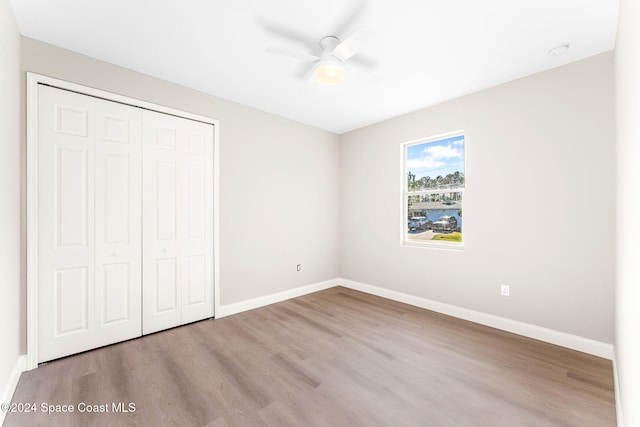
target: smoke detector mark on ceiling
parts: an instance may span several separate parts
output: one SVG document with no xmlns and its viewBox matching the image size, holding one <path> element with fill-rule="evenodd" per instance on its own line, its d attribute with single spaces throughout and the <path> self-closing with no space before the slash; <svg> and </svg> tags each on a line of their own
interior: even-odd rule
<svg viewBox="0 0 640 427">
<path fill-rule="evenodd" d="M 558 57 L 563 55 L 566 54 L 569 49 L 570 45 L 569 43 L 566 43 L 555 47 L 550 50 L 549 50 L 548 54 L 552 57 Z"/>
</svg>

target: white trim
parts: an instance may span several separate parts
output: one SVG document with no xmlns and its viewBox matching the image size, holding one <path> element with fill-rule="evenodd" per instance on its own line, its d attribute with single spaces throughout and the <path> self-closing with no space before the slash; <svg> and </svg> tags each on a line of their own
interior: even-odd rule
<svg viewBox="0 0 640 427">
<path fill-rule="evenodd" d="M 216 318 L 220 318 L 261 307 L 280 302 L 305 295 L 334 287 L 338 285 L 338 279 L 332 279 L 330 280 L 316 283 L 300 287 L 277 293 L 267 295 L 239 302 L 220 306 Z"/>
<path fill-rule="evenodd" d="M 415 241 L 409 241 L 407 240 L 400 245 L 403 247 L 412 248 L 444 250 L 458 252 L 464 252 L 464 246 L 457 242 L 435 241 L 427 241 L 423 242 Z"/>
<path fill-rule="evenodd" d="M 220 202 L 220 146 L 219 142 L 220 130 L 220 126 L 217 120 L 214 126 L 214 150 L 213 155 L 214 159 L 213 172 L 213 231 L 214 275 L 214 317 L 216 317 L 220 309 L 220 257 Z"/>
<path fill-rule="evenodd" d="M 505 318 L 444 303 L 378 287 L 354 281 L 341 278 L 337 280 L 341 286 L 426 309 L 458 318 L 546 342 L 612 360 L 613 356 L 613 345 L 574 335 L 534 325 Z"/>
<path fill-rule="evenodd" d="M 621 396 L 619 379 L 617 365 L 617 359 L 614 348 L 614 356 L 612 360 L 613 373 L 614 381 L 614 385 L 615 403 L 616 411 L 617 427 L 625 427 L 624 419 L 624 415 Z"/>
<path fill-rule="evenodd" d="M 219 307 L 220 270 L 219 237 L 220 224 L 219 219 L 219 175 L 220 166 L 219 153 L 219 121 L 212 118 L 163 106 L 117 94 L 29 72 L 27 76 L 27 254 L 27 344 L 26 369 L 33 369 L 37 367 L 38 345 L 37 290 L 38 276 L 37 267 L 38 263 L 37 254 L 38 231 L 37 226 L 37 123 L 37 84 L 44 84 L 92 96 L 181 117 L 214 125 L 214 190 L 213 230 L 214 234 L 214 317 L 218 313 Z"/>
<path fill-rule="evenodd" d="M 188 119 L 199 121 L 217 126 L 219 124 L 217 119 L 215 119 L 201 115 L 141 100 L 118 94 L 62 80 L 34 73 L 27 72 L 28 84 L 36 83 L 40 83 L 75 92 L 129 105 L 143 108 Z"/>
<path fill-rule="evenodd" d="M 27 362 L 27 355 L 21 355 L 17 360 L 13 370 L 10 375 L 7 383 L 5 387 L 0 396 L 0 403 L 10 403 L 15 391 L 21 374 L 26 370 Z M 5 411 L 0 411 L 0 425 L 3 424 L 6 413 Z"/>
<path fill-rule="evenodd" d="M 27 225 L 27 304 L 27 369 L 33 369 L 37 367 L 37 358 L 38 352 L 37 348 L 38 338 L 37 332 L 38 318 L 37 314 L 38 300 L 37 290 L 38 276 L 37 266 L 38 262 L 38 246 L 37 213 L 38 209 L 37 202 L 37 181 L 38 176 L 37 149 L 37 124 L 38 120 L 37 111 L 37 77 L 27 72 L 27 147 L 26 151 L 27 161 Z"/>
<path fill-rule="evenodd" d="M 459 130 L 447 132 L 428 137 L 415 139 L 408 141 L 403 142 L 402 145 L 406 147 L 407 146 L 416 145 L 424 143 L 436 142 L 437 141 L 461 135 L 464 135 L 464 129 L 459 129 Z"/>
</svg>

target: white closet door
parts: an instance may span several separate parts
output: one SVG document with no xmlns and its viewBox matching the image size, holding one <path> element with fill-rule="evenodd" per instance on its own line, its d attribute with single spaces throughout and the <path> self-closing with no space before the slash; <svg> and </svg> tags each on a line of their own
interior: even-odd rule
<svg viewBox="0 0 640 427">
<path fill-rule="evenodd" d="M 41 85 L 38 89 L 38 223 L 39 249 L 38 253 L 39 289 L 38 293 L 39 311 L 39 362 L 86 350 L 88 343 L 94 344 L 94 263 L 94 243 L 93 239 L 94 219 L 94 128 L 93 99 Z"/>
<path fill-rule="evenodd" d="M 143 213 L 145 220 L 143 226 L 143 330 L 145 334 L 213 316 L 213 273 L 212 204 L 213 126 L 185 119 L 145 110 L 143 118 Z"/>
<path fill-rule="evenodd" d="M 142 113 L 140 109 L 112 102 L 96 99 L 96 135 L 95 226 L 95 260 L 96 326 L 101 336 L 100 341 L 104 343 L 116 342 L 141 335 L 142 303 L 141 251 L 142 237 L 142 217 L 141 206 L 142 178 L 141 165 Z"/>
<path fill-rule="evenodd" d="M 186 133 L 186 149 L 183 157 L 185 168 L 183 194 L 185 195 L 183 225 L 184 234 L 183 239 L 183 270 L 182 323 L 192 322 L 213 316 L 213 126 L 198 122 L 185 120 L 183 125 Z"/>
<path fill-rule="evenodd" d="M 143 333 L 150 333 L 181 324 L 181 247 L 179 238 L 182 224 L 179 218 L 183 195 L 180 190 L 182 185 L 181 172 L 182 142 L 179 133 L 179 119 L 174 117 L 148 111 L 143 111 L 143 215 L 145 219 L 143 227 Z"/>
<path fill-rule="evenodd" d="M 131 237 L 140 234 L 140 213 L 129 197 L 140 190 L 140 166 L 135 164 L 140 159 L 139 112 L 133 108 L 115 106 L 113 110 L 102 100 L 45 86 L 38 86 L 38 360 L 42 362 L 141 335 L 141 317 L 139 313 L 140 273 L 133 267 L 140 252 L 140 239 Z M 111 145 L 118 140 L 128 139 L 127 148 L 118 148 Z M 107 257 L 108 252 L 118 252 L 118 257 Z"/>
</svg>

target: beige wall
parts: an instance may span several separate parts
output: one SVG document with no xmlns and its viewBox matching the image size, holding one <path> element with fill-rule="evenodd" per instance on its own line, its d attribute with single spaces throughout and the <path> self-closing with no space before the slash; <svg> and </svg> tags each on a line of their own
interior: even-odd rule
<svg viewBox="0 0 640 427">
<path fill-rule="evenodd" d="M 616 62 L 617 137 L 618 149 L 617 165 L 618 213 L 617 279 L 616 300 L 616 364 L 619 381 L 620 399 L 618 403 L 623 408 L 624 420 L 627 426 L 640 426 L 640 323 L 640 191 L 640 13 L 640 5 L 637 0 L 621 0 L 615 58 Z"/>
<path fill-rule="evenodd" d="M 4 394 L 12 373 L 18 362 L 20 355 L 26 350 L 21 346 L 19 325 L 21 321 L 22 275 L 20 255 L 21 251 L 21 207 L 20 198 L 21 191 L 20 108 L 20 36 L 8 0 L 0 0 L 0 141 L 2 145 L 2 152 L 0 156 L 0 213 L 2 217 L 0 223 L 0 331 L 2 335 L 2 345 L 0 345 L 0 399 L 5 398 Z"/>
<path fill-rule="evenodd" d="M 609 343 L 613 342 L 613 311 L 615 228 L 613 54 L 609 52 L 345 134 L 341 138 L 341 256 L 341 277 L 355 281 Z M 400 246 L 401 200 L 400 144 L 404 142 L 463 129 L 466 136 L 466 190 L 464 204 L 464 252 L 406 247 Z M 507 298 L 499 295 L 499 284 L 511 285 L 511 296 Z"/>
<path fill-rule="evenodd" d="M 338 274 L 338 261 L 336 255 L 338 247 L 338 136 L 334 134 L 154 78 L 33 40 L 22 38 L 22 69 L 45 75 L 214 118 L 220 120 L 220 275 L 221 305 L 229 304 L 335 278 Z M 296 272 L 297 263 L 303 263 L 303 271 Z"/>
</svg>

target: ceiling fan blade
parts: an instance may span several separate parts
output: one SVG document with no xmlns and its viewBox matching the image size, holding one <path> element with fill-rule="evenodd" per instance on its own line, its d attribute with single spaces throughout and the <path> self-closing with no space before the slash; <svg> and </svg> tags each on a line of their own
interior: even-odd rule
<svg viewBox="0 0 640 427">
<path fill-rule="evenodd" d="M 303 63 L 301 63 L 299 67 L 296 70 L 294 74 L 295 77 L 302 81 L 308 77 L 309 71 L 308 71 L 310 67 L 313 67 L 313 62 L 311 65 L 307 62 Z"/>
<path fill-rule="evenodd" d="M 319 57 L 309 54 L 293 52 L 287 50 L 274 47 L 269 47 L 265 50 L 269 53 L 275 54 L 279 55 L 293 58 L 309 62 L 313 62 L 321 59 Z"/>
<path fill-rule="evenodd" d="M 345 9 L 343 14 L 334 20 L 335 24 L 331 29 L 332 33 L 328 34 L 338 37 L 348 34 L 359 26 L 368 9 L 368 3 L 364 0 L 363 0 L 353 2 L 350 7 L 346 8 Z"/>
<path fill-rule="evenodd" d="M 347 60 L 368 44 L 375 37 L 375 33 L 370 28 L 364 27 L 343 41 L 336 47 L 332 53 L 332 55 L 343 61 Z"/>
<path fill-rule="evenodd" d="M 315 80 L 313 75 L 314 69 L 313 65 L 312 67 L 308 67 L 308 69 L 305 74 L 303 78 L 304 83 L 300 89 L 300 93 L 306 93 L 308 92 L 315 87 Z"/>
<path fill-rule="evenodd" d="M 300 44 L 305 46 L 306 50 L 313 51 L 317 50 L 318 48 L 317 40 L 301 32 L 282 24 L 278 24 L 262 21 L 258 23 L 263 29 L 266 32 L 279 38 Z"/>
<path fill-rule="evenodd" d="M 349 59 L 349 63 L 350 65 L 354 64 L 360 67 L 367 68 L 376 69 L 378 65 L 378 61 L 373 57 L 363 54 L 359 54 L 356 56 L 354 56 Z"/>
<path fill-rule="evenodd" d="M 354 72 L 357 76 L 357 80 L 368 86 L 372 87 L 379 86 L 383 79 L 379 76 L 373 73 L 369 70 L 358 65 L 350 62 L 349 67 L 350 71 Z"/>
</svg>

